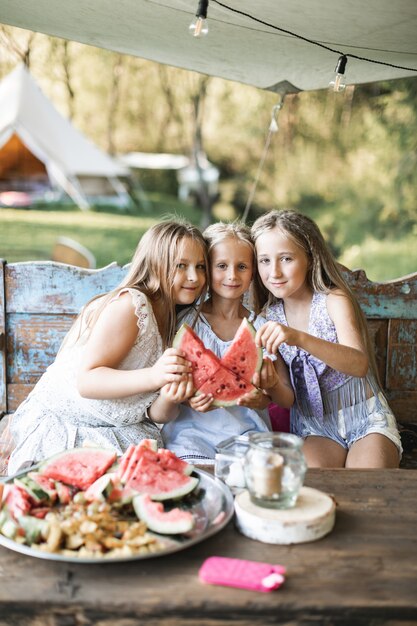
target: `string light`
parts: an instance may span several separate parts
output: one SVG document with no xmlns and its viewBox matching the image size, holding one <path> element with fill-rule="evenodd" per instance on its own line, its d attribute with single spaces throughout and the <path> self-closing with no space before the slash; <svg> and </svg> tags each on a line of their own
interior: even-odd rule
<svg viewBox="0 0 417 626">
<path fill-rule="evenodd" d="M 334 76 L 329 83 L 329 87 L 335 92 L 343 92 L 346 87 L 346 83 L 345 70 L 347 62 L 347 55 L 341 55 L 338 60 L 335 70 Z"/>
<path fill-rule="evenodd" d="M 192 36 L 200 38 L 207 36 L 209 30 L 207 20 L 207 12 L 209 0 L 199 0 L 198 5 L 197 11 L 194 19 L 191 23 L 189 27 L 189 31 Z"/>
<path fill-rule="evenodd" d="M 347 57 L 371 63 L 408 71 L 417 72 L 417 68 L 403 66 L 373 59 L 353 54 L 354 53 L 344 53 L 341 51 L 309 38 L 300 35 L 287 29 L 281 28 L 238 9 L 231 7 L 224 3 L 218 0 L 212 0 L 218 5 L 225 9 L 248 18 L 254 22 L 258 23 L 291 36 L 295 38 L 329 51 L 340 55 L 338 62 L 338 66 L 342 58 L 346 67 Z M 346 85 L 344 82 L 343 75 L 344 72 L 340 72 L 340 77 L 337 82 L 340 85 L 345 84 L 342 88 L 335 89 L 332 84 L 334 91 L 343 91 Z M 336 67 L 336 74 L 337 72 L 337 66 Z"/>
</svg>

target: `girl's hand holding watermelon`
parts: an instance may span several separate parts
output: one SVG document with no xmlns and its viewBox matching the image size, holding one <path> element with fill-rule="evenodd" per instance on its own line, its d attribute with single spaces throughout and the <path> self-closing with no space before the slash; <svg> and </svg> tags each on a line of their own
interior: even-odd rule
<svg viewBox="0 0 417 626">
<path fill-rule="evenodd" d="M 168 348 L 150 369 L 151 373 L 151 377 L 156 389 L 158 389 L 165 385 L 173 382 L 177 383 L 188 380 L 187 376 L 192 370 L 191 364 L 184 359 L 184 353 L 180 350 L 173 348 Z"/>
<path fill-rule="evenodd" d="M 188 375 L 186 379 L 169 383 L 163 386 L 160 391 L 160 396 L 169 402 L 177 404 L 184 402 L 190 398 L 194 393 L 194 389 L 192 376 Z"/>
<path fill-rule="evenodd" d="M 202 413 L 215 409 L 212 405 L 214 399 L 211 394 L 200 394 L 195 396 L 194 396 L 189 399 L 189 404 L 192 409 L 198 411 Z"/>
</svg>

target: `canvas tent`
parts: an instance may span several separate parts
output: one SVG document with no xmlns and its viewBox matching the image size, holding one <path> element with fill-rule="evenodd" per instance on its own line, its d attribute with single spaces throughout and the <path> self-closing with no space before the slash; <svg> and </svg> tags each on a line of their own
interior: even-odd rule
<svg viewBox="0 0 417 626">
<path fill-rule="evenodd" d="M 115 0 L 57 2 L 53 0 L 1 0 L 0 20 L 7 24 L 108 49 L 207 74 L 237 81 L 277 92 L 320 89 L 326 88 L 337 61 L 338 51 L 355 56 L 348 59 L 347 82 L 355 84 L 417 75 L 417 2 L 413 0 L 224 0 L 210 0 L 208 10 L 209 35 L 203 39 L 191 38 L 187 31 L 198 5 L 198 0 Z M 323 47 L 309 43 L 308 39 L 320 43 Z M 363 57 L 376 62 L 365 61 L 354 57 Z"/>
<path fill-rule="evenodd" d="M 0 191 L 11 191 L 45 189 L 50 185 L 52 189 L 63 189 L 81 209 L 89 208 L 91 197 L 115 197 L 120 204 L 128 203 L 128 195 L 122 182 L 119 177 L 128 176 L 129 170 L 107 155 L 86 138 L 66 119 L 57 110 L 40 89 L 26 67 L 22 64 L 16 67 L 0 84 Z"/>
</svg>

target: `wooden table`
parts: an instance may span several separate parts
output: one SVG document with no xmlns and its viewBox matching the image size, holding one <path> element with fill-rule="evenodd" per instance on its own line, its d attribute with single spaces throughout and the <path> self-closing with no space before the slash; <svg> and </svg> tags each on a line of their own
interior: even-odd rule
<svg viewBox="0 0 417 626">
<path fill-rule="evenodd" d="M 214 624 L 248 626 L 256 624 L 360 625 L 371 626 L 417 623 L 417 473 L 413 470 L 309 470 L 305 484 L 333 494 L 337 502 L 336 525 L 331 534 L 317 542 L 290 546 L 273 546 L 256 542 L 241 536 L 231 523 L 219 534 L 185 551 L 155 559 L 111 565 L 77 565 L 39 560 L 0 548 L 0 625 L 75 626 L 135 626 L 142 624 L 157 626 L 208 626 Z M 264 593 L 203 585 L 198 581 L 197 572 L 204 559 L 211 555 L 230 556 L 282 564 L 288 567 L 287 580 L 282 588 L 274 592 Z"/>
</svg>

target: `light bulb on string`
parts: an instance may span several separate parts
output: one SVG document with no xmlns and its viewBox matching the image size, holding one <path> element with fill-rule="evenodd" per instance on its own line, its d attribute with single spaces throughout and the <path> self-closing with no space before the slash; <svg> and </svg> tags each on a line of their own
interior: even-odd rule
<svg viewBox="0 0 417 626">
<path fill-rule="evenodd" d="M 189 27 L 189 33 L 194 37 L 199 37 L 197 38 L 205 37 L 209 31 L 207 19 L 208 0 L 199 0 L 198 5 L 197 11 L 194 19 L 191 23 Z"/>
<path fill-rule="evenodd" d="M 269 133 L 274 133 L 278 132 L 279 128 L 278 123 L 278 115 L 280 108 L 281 110 L 282 103 L 281 101 L 281 103 L 274 105 L 272 109 L 271 118 L 269 129 Z"/>
<path fill-rule="evenodd" d="M 347 56 L 342 54 L 339 58 L 336 66 L 334 75 L 332 79 L 329 83 L 329 88 L 335 92 L 343 92 L 346 87 L 346 79 L 345 72 L 347 61 Z"/>
</svg>

